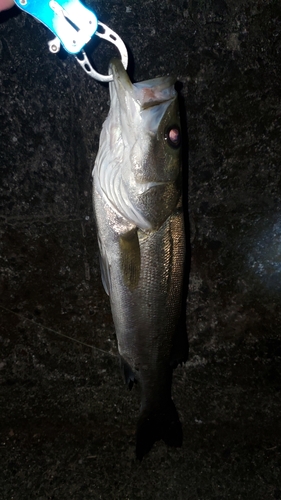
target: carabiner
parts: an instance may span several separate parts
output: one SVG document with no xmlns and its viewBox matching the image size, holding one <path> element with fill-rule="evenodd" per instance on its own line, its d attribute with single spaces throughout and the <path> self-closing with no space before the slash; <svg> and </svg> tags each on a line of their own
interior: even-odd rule
<svg viewBox="0 0 281 500">
<path fill-rule="evenodd" d="M 96 16 L 91 10 L 87 8 L 78 0 L 14 0 L 18 7 L 34 17 L 45 25 L 55 34 L 55 38 L 48 42 L 49 50 L 53 53 L 57 53 L 60 49 L 61 43 L 66 51 L 76 56 L 78 62 L 88 75 L 100 81 L 107 82 L 112 80 L 111 75 L 103 75 L 94 70 L 83 48 L 95 34 L 101 38 L 103 38 L 115 45 L 120 53 L 123 65 L 127 70 L 128 60 L 128 54 L 125 44 L 115 32 L 102 23 L 98 21 Z"/>
<path fill-rule="evenodd" d="M 16 5 L 27 13 L 34 17 L 48 27 L 56 36 L 56 43 L 51 42 L 53 49 L 49 49 L 53 52 L 58 52 L 61 42 L 68 53 L 73 54 L 78 53 L 92 37 L 96 31 L 98 25 L 98 21 L 96 15 L 92 11 L 81 4 L 79 0 L 19 0 L 15 0 Z M 57 50 L 53 50 L 55 45 L 57 46 Z"/>
</svg>

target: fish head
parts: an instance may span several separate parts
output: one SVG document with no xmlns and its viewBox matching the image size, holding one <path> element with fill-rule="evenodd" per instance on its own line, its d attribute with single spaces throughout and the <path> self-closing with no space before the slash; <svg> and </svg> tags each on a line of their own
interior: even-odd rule
<svg viewBox="0 0 281 500">
<path fill-rule="evenodd" d="M 174 88 L 175 79 L 170 76 L 161 77 L 133 84 L 119 59 L 112 59 L 109 70 L 113 75 L 113 80 L 110 84 L 110 93 L 111 103 L 109 115 L 104 125 L 105 130 L 104 138 L 107 142 L 107 195 L 115 207 L 129 220 L 140 228 L 146 230 L 158 228 L 172 212 L 176 207 L 180 197 L 181 185 L 181 133 L 177 94 Z"/>
</svg>

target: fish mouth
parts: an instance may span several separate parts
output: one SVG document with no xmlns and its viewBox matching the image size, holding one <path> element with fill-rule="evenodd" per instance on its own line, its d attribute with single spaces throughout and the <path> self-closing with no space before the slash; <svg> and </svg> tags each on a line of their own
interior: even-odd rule
<svg viewBox="0 0 281 500">
<path fill-rule="evenodd" d="M 142 110 L 153 107 L 172 100 L 177 96 L 174 86 L 177 78 L 167 75 L 169 76 L 160 77 L 136 83 L 132 83 L 120 59 L 114 58 L 110 62 L 109 69 L 109 73 L 113 75 L 113 82 L 110 83 L 111 93 L 113 85 L 118 95 L 119 101 L 121 103 L 123 99 L 125 103 L 128 99 L 128 97 L 134 100 Z"/>
</svg>

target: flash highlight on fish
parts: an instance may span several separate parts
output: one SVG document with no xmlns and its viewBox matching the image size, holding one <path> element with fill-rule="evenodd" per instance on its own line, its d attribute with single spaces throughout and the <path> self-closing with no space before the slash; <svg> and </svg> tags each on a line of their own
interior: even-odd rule
<svg viewBox="0 0 281 500">
<path fill-rule="evenodd" d="M 182 205 L 181 130 L 177 94 L 174 87 L 175 80 L 168 76 L 133 84 L 119 59 L 112 59 L 109 70 L 113 75 L 113 81 L 109 84 L 111 105 L 109 113 L 103 125 L 98 152 L 93 172 L 93 203 L 98 235 L 102 281 L 110 300 L 112 314 L 116 332 L 122 372 L 130 389 L 135 381 L 141 385 L 141 404 L 136 436 L 136 455 L 140 460 L 151 449 L 155 441 L 162 439 L 169 446 L 182 446 L 182 426 L 171 396 L 172 373 L 177 364 L 187 360 L 187 339 L 185 321 L 185 302 L 183 298 L 183 282 L 185 255 L 184 220 Z"/>
</svg>

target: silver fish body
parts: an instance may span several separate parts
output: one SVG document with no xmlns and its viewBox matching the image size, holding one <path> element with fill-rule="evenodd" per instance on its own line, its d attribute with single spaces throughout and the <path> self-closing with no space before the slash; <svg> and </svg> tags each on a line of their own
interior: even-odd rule
<svg viewBox="0 0 281 500">
<path fill-rule="evenodd" d="M 111 107 L 100 136 L 100 144 L 93 172 L 93 200 L 100 252 L 102 278 L 104 287 L 110 298 L 111 307 L 117 338 L 119 352 L 126 381 L 131 386 L 134 380 L 140 382 L 142 395 L 140 416 L 137 431 L 137 455 L 140 459 L 151 447 L 156 440 L 163 438 L 168 445 L 180 446 L 182 439 L 181 425 L 171 397 L 172 368 L 179 361 L 185 361 L 187 344 L 185 324 L 182 320 L 182 286 L 185 256 L 184 222 L 181 198 L 181 170 L 180 125 L 177 94 L 174 89 L 174 80 L 170 77 L 158 78 L 136 84 L 132 84 L 120 61 L 113 58 L 110 67 L 114 77 L 110 85 Z M 180 338 L 181 352 L 175 352 L 176 340 Z"/>
</svg>

